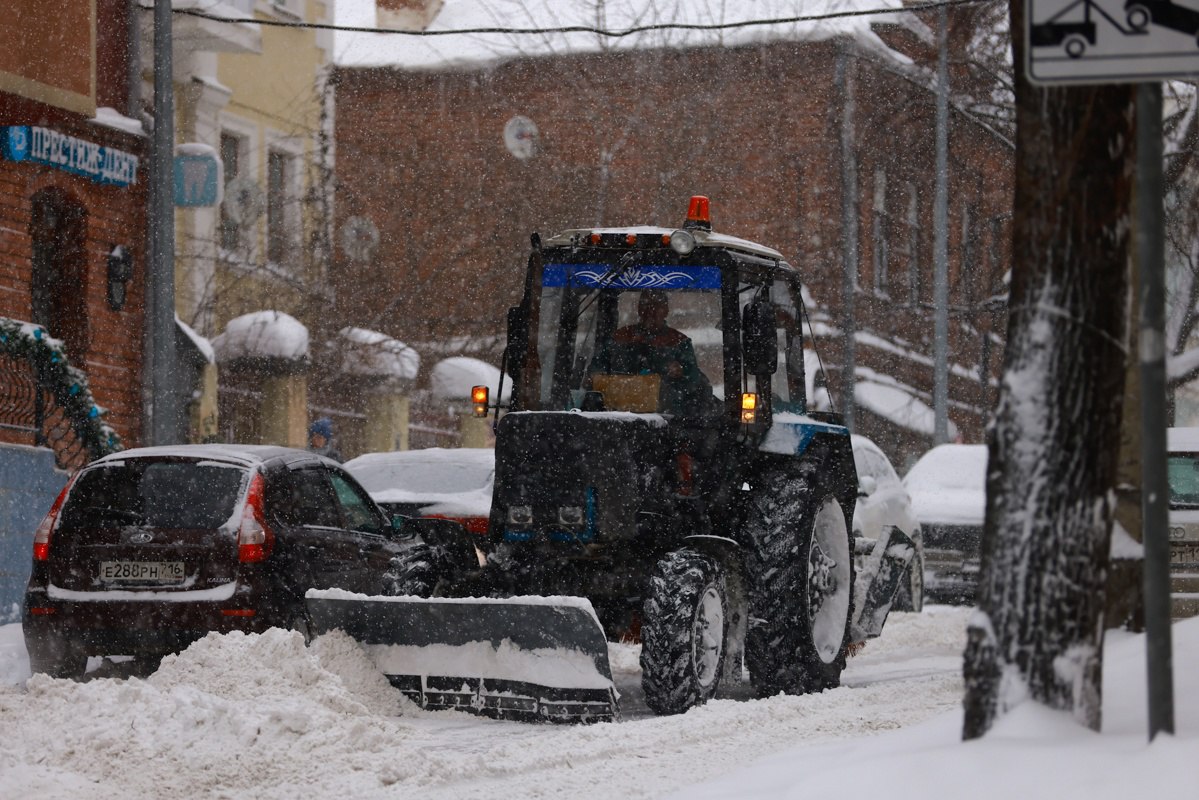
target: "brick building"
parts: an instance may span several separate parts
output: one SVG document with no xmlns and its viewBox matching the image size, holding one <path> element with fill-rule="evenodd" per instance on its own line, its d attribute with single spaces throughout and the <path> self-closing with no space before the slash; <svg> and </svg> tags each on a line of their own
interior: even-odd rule
<svg viewBox="0 0 1199 800">
<path fill-rule="evenodd" d="M 130 446 L 141 438 L 146 140 L 139 124 L 130 118 L 130 4 L 125 0 L 18 0 L 7 5 L 0 21 L 0 205 L 0 443 L 0 624 L 15 618 L 27 573 L 33 531 L 67 477 L 65 472 L 121 441 Z M 80 372 L 61 370 L 62 356 Z"/>
<path fill-rule="evenodd" d="M 717 229 L 774 246 L 802 270 L 815 302 L 820 352 L 834 393 L 840 390 L 847 308 L 852 307 L 857 404 L 854 428 L 875 438 L 902 467 L 931 443 L 935 50 L 931 28 L 910 13 L 815 32 L 801 25 L 745 43 L 710 47 L 706 42 L 601 50 L 562 43 L 540 50 L 525 39 L 410 42 L 384 50 L 350 46 L 338 50 L 381 65 L 341 64 L 335 75 L 338 222 L 365 216 L 382 231 L 378 250 L 370 263 L 340 262 L 334 274 L 339 310 L 411 343 L 448 339 L 494 343 L 507 307 L 518 299 L 529 232 L 628 222 L 680 225 L 689 195 L 709 195 Z M 1001 311 L 1008 257 L 1012 149 L 1004 137 L 956 107 L 949 120 L 950 433 L 978 442 L 991 406 L 1002 343 Z M 448 0 L 430 25 L 461 29 L 463 5 Z M 960 15 L 952 26 L 955 47 L 965 41 L 971 19 Z M 494 344 L 475 353 L 499 362 Z M 852 306 L 846 302 L 847 272 L 853 279 Z M 472 64 L 471 47 L 483 54 Z"/>
</svg>

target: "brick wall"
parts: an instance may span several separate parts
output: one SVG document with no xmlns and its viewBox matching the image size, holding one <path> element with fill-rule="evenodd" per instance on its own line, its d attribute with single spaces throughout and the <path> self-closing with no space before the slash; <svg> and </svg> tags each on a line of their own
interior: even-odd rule
<svg viewBox="0 0 1199 800">
<path fill-rule="evenodd" d="M 31 246 L 30 223 L 33 195 L 46 188 L 59 188 L 86 210 L 84 283 L 78 289 L 86 295 L 88 342 L 86 353 L 68 353 L 72 363 L 85 369 L 96 402 L 110 410 L 107 418 L 128 446 L 139 442 L 141 430 L 141 399 L 142 339 L 145 275 L 145 140 L 79 119 L 63 118 L 52 126 L 57 131 L 139 155 L 141 159 L 137 184 L 129 187 L 103 186 L 78 176 L 44 166 L 0 160 L 0 315 L 21 320 L 31 320 Z M 107 254 L 119 243 L 133 253 L 134 271 L 123 310 L 111 311 L 106 299 Z"/>
<path fill-rule="evenodd" d="M 856 222 L 859 250 L 855 317 L 858 329 L 895 342 L 915 359 L 858 343 L 857 364 L 908 384 L 931 399 L 934 95 L 918 76 L 836 40 L 727 49 L 666 50 L 514 60 L 487 70 L 412 72 L 383 68 L 340 69 L 335 75 L 338 225 L 350 215 L 366 215 L 379 226 L 383 239 L 371 264 L 337 263 L 334 273 L 340 314 L 409 342 L 501 333 L 504 309 L 518 300 L 530 233 L 604 224 L 681 224 L 690 194 L 710 196 L 715 229 L 772 245 L 800 268 L 816 299 L 839 320 L 846 228 Z M 1001 139 L 956 112 L 951 116 L 950 213 L 951 361 L 978 372 L 985 340 L 991 352 L 985 373 L 998 369 L 1002 320 L 981 301 L 1003 291 L 1011 199 L 1011 151 Z M 975 380 L 952 376 L 950 416 L 969 440 L 978 440 L 992 400 Z M 502 140 L 503 125 L 516 113 L 531 118 L 539 128 L 539 153 L 523 163 L 508 153 Z M 856 170 L 849 221 L 843 216 L 842 136 L 850 95 L 854 111 L 849 140 Z M 875 289 L 876 241 L 886 241 L 891 282 Z M 832 340 L 821 347 L 835 389 L 839 383 L 840 343 Z M 919 276 L 914 295 L 907 276 Z M 875 236 L 876 216 L 885 233 Z M 836 66 L 844 58 L 844 80 Z"/>
</svg>

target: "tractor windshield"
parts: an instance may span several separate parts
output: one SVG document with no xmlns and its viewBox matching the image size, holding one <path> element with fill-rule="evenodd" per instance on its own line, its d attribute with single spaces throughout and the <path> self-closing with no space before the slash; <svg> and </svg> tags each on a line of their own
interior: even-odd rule
<svg viewBox="0 0 1199 800">
<path fill-rule="evenodd" d="M 724 391 L 723 340 L 721 328 L 721 270 L 714 266 L 638 266 L 621 270 L 602 265 L 556 264 L 545 264 L 537 340 L 541 368 L 540 407 L 547 409 L 598 409 L 664 413 L 687 416 L 718 414 Z"/>
</svg>

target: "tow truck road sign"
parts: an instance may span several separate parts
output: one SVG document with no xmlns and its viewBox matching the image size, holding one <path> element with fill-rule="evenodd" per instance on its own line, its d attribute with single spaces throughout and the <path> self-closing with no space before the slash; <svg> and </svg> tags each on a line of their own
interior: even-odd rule
<svg viewBox="0 0 1199 800">
<path fill-rule="evenodd" d="M 1153 81 L 1199 76 L 1199 0 L 1027 0 L 1026 31 L 1027 74 L 1031 82 L 1039 84 L 1089 84 Z"/>
</svg>

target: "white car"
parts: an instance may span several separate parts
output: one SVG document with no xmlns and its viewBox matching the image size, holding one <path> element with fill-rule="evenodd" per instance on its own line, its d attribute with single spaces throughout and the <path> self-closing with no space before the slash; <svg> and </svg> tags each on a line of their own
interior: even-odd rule
<svg viewBox="0 0 1199 800">
<path fill-rule="evenodd" d="M 485 448 L 430 449 L 369 453 L 346 462 L 344 466 L 387 513 L 416 517 L 442 517 L 460 522 L 472 533 L 486 535 L 491 505 L 495 466 L 494 450 Z"/>
<path fill-rule="evenodd" d="M 909 471 L 903 482 L 911 498 L 913 508 L 923 533 L 924 547 L 925 588 L 928 595 L 947 602 L 972 603 L 976 595 L 981 553 L 981 543 L 986 501 L 985 485 L 988 450 L 985 444 L 944 444 L 929 450 Z"/>
<path fill-rule="evenodd" d="M 924 559 L 922 533 L 912 508 L 911 499 L 885 454 L 868 438 L 854 434 L 852 445 L 859 485 L 859 493 L 853 519 L 854 536 L 874 540 L 882 537 L 886 526 L 894 526 L 913 539 L 917 548 L 912 562 L 896 596 L 892 609 L 902 611 L 920 611 L 923 605 L 924 591 L 923 568 Z"/>
</svg>

